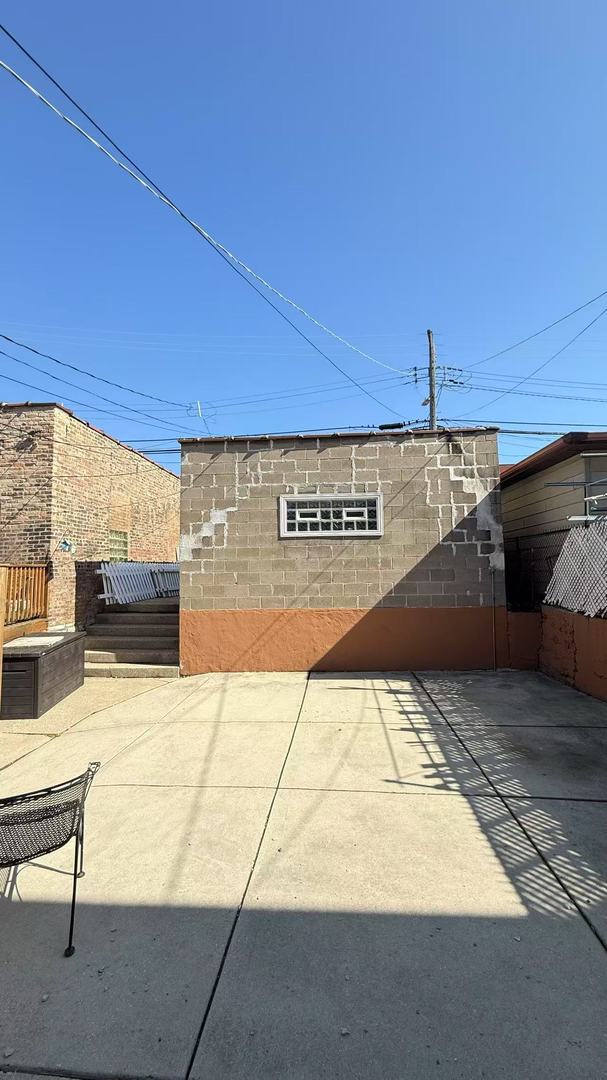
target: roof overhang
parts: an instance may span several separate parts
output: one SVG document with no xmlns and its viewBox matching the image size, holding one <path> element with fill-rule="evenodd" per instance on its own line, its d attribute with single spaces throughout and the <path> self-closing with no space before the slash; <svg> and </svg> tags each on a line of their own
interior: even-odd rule
<svg viewBox="0 0 607 1080">
<path fill-rule="evenodd" d="M 506 467 L 501 473 L 500 479 L 502 487 L 507 487 L 534 474 L 579 454 L 605 451 L 607 454 L 607 431 L 605 432 L 570 432 L 534 453 L 518 462 Z"/>
</svg>

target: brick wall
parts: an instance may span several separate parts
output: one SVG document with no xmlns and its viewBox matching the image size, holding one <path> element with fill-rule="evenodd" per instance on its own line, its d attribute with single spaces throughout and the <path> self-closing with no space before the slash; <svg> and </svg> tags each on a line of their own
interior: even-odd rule
<svg viewBox="0 0 607 1080">
<path fill-rule="evenodd" d="M 51 518 L 53 441 L 54 419 L 52 410 L 35 411 L 27 407 L 8 409 L 0 407 L 0 562 L 7 564 L 32 564 L 44 562 L 51 543 Z"/>
<path fill-rule="evenodd" d="M 496 435 L 485 433 L 411 433 L 346 437 L 184 442 L 182 458 L 181 535 L 182 554 L 181 606 L 184 613 L 310 609 L 367 611 L 377 609 L 491 608 L 494 595 L 498 606 L 504 603 L 502 536 L 499 507 Z M 382 492 L 384 498 L 384 535 L 379 538 L 278 537 L 278 497 L 283 494 L 357 494 Z"/>
<path fill-rule="evenodd" d="M 0 420 L 0 560 L 13 563 L 45 561 L 51 555 L 49 591 L 49 621 L 52 626 L 82 625 L 94 614 L 98 580 L 89 565 L 110 557 L 109 530 L 127 531 L 129 538 L 129 557 L 136 560 L 174 561 L 178 542 L 178 477 L 86 424 L 61 407 L 51 406 L 4 407 Z M 70 540 L 77 546 L 75 555 L 56 550 L 62 538 Z"/>
</svg>

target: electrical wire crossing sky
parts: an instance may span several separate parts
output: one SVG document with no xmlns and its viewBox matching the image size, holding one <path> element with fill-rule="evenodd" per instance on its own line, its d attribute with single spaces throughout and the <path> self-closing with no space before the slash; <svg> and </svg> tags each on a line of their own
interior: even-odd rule
<svg viewBox="0 0 607 1080">
<path fill-rule="evenodd" d="M 603 149 L 594 136 L 587 102 L 604 98 L 606 76 L 600 48 L 607 12 L 593 0 L 577 14 L 573 34 L 569 5 L 557 0 L 547 23 L 539 10 L 455 8 L 444 0 L 413 17 L 390 3 L 369 21 L 363 10 L 350 10 L 348 24 L 313 1 L 298 31 L 268 3 L 235 12 L 190 10 L 188 22 L 142 28 L 137 5 L 85 12 L 70 0 L 57 12 L 34 12 L 8 0 L 3 10 L 0 134 L 11 164 L 4 177 L 6 214 L 2 243 L 9 272 L 3 293 L 1 399 L 46 396 L 63 402 L 126 441 L 237 431 L 338 429 L 425 418 L 426 327 L 433 327 L 437 351 L 439 415 L 458 423 L 491 423 L 496 410 L 512 432 L 500 441 L 504 461 L 550 440 L 539 432 L 601 425 L 604 411 L 605 281 L 601 255 Z M 229 53 L 209 49 L 200 65 L 199 40 L 230 41 Z M 432 39 L 435 77 L 427 83 L 425 42 Z M 87 134 L 60 119 L 28 86 Z M 428 153 L 428 131 L 438 156 Z"/>
</svg>

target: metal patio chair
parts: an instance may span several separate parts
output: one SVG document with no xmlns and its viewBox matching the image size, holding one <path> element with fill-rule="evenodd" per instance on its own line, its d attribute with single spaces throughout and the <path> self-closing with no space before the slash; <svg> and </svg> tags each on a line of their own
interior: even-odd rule
<svg viewBox="0 0 607 1080">
<path fill-rule="evenodd" d="M 91 762 L 84 773 L 67 781 L 44 789 L 0 799 L 0 868 L 12 868 L 53 851 L 65 845 L 73 838 L 75 843 L 72 896 L 68 945 L 63 953 L 67 958 L 75 953 L 73 941 L 77 883 L 78 878 L 84 876 L 83 861 L 84 839 L 84 807 L 86 798 L 95 774 L 100 766 L 100 762 Z"/>
</svg>

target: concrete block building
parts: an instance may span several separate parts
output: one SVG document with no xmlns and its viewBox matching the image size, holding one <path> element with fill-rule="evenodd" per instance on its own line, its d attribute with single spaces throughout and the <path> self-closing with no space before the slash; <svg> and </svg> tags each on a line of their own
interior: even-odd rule
<svg viewBox="0 0 607 1080">
<path fill-rule="evenodd" d="M 95 573 L 99 561 L 112 558 L 148 561 L 175 561 L 179 529 L 179 477 L 75 416 L 69 409 L 55 403 L 0 405 L 0 564 L 49 564 L 48 621 L 50 628 L 84 626 L 95 613 L 99 579 Z M 73 545 L 73 551 L 62 551 L 63 540 Z"/>
<path fill-rule="evenodd" d="M 207 438 L 182 440 L 180 669 L 185 674 L 216 670 L 385 670 L 415 667 L 454 668 L 488 667 L 505 655 L 506 626 L 496 433 L 492 429 L 309 435 L 293 437 Z"/>
</svg>

